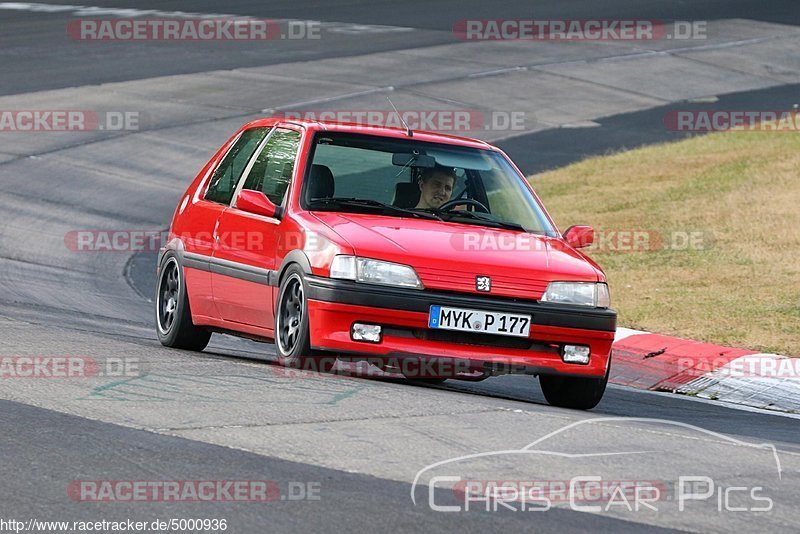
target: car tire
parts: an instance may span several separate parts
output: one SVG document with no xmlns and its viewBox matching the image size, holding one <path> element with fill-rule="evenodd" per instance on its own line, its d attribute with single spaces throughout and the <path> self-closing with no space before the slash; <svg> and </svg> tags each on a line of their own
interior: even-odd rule
<svg viewBox="0 0 800 534">
<path fill-rule="evenodd" d="M 553 406 L 573 409 L 586 410 L 592 409 L 599 403 L 603 396 L 607 385 L 610 366 L 604 378 L 578 377 L 571 377 L 555 375 L 539 375 L 540 386 L 547 402 Z"/>
<path fill-rule="evenodd" d="M 281 281 L 275 316 L 275 345 L 279 363 L 284 366 L 294 368 L 320 372 L 330 372 L 336 361 L 336 356 L 326 356 L 311 350 L 308 306 L 306 297 L 307 293 L 307 285 L 304 273 L 298 265 L 292 265 L 287 269 Z"/>
<path fill-rule="evenodd" d="M 183 270 L 176 255 L 172 252 L 167 252 L 163 258 L 159 274 L 155 297 L 156 319 L 156 328 L 159 340 L 162 345 L 173 348 L 201 351 L 207 346 L 211 336 L 211 332 L 193 324 L 186 285 Z"/>
</svg>

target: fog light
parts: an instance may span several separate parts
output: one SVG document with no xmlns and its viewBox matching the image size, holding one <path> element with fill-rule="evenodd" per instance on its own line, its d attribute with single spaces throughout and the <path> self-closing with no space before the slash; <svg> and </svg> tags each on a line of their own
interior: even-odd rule
<svg viewBox="0 0 800 534">
<path fill-rule="evenodd" d="M 590 347 L 577 345 L 565 345 L 562 352 L 562 360 L 566 363 L 588 364 L 590 357 Z"/>
<path fill-rule="evenodd" d="M 377 325 L 354 323 L 351 330 L 351 337 L 353 341 L 376 343 L 381 343 L 382 327 Z"/>
</svg>

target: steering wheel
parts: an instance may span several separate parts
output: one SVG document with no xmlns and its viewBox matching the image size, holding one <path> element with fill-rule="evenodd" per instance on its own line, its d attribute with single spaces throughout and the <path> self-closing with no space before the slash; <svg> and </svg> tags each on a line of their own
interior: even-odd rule
<svg viewBox="0 0 800 534">
<path fill-rule="evenodd" d="M 488 214 L 490 212 L 488 208 L 477 200 L 466 198 L 461 199 L 456 199 L 446 202 L 439 207 L 436 211 L 445 211 L 455 206 L 462 205 L 469 205 L 473 206 L 483 212 Z"/>
</svg>

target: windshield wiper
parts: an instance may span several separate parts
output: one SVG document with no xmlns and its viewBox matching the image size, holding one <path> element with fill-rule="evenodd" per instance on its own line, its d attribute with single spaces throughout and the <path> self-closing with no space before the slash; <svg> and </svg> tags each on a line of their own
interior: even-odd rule
<svg viewBox="0 0 800 534">
<path fill-rule="evenodd" d="M 393 205 L 370 199 L 335 197 L 329 198 L 318 198 L 310 200 L 312 205 L 322 204 L 328 206 L 332 205 L 343 206 L 378 208 L 384 211 L 420 218 L 443 221 L 443 219 L 438 215 L 430 212 L 420 211 L 398 207 Z"/>
<path fill-rule="evenodd" d="M 445 210 L 436 212 L 441 215 L 445 214 L 449 215 L 469 218 L 477 221 L 481 221 L 507 229 L 521 231 L 526 231 L 524 227 L 516 223 L 502 221 L 494 218 L 492 216 L 470 211 L 462 210 Z"/>
</svg>

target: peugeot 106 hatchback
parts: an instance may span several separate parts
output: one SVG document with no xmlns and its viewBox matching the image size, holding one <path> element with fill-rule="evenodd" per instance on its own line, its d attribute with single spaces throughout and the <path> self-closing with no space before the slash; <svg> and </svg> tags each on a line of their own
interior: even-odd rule
<svg viewBox="0 0 800 534">
<path fill-rule="evenodd" d="M 561 234 L 521 172 L 500 149 L 480 141 L 432 133 L 361 125 L 271 118 L 245 124 L 207 163 L 180 200 L 158 260 L 156 311 L 158 337 L 165 346 L 202 351 L 215 331 L 274 343 L 280 364 L 329 372 L 337 359 L 362 360 L 420 382 L 436 383 L 449 379 L 478 380 L 511 372 L 538 376 L 545 397 L 552 405 L 584 409 L 595 407 L 606 389 L 616 321 L 603 271 L 579 250 L 594 240 L 591 227 L 573 226 Z"/>
</svg>

